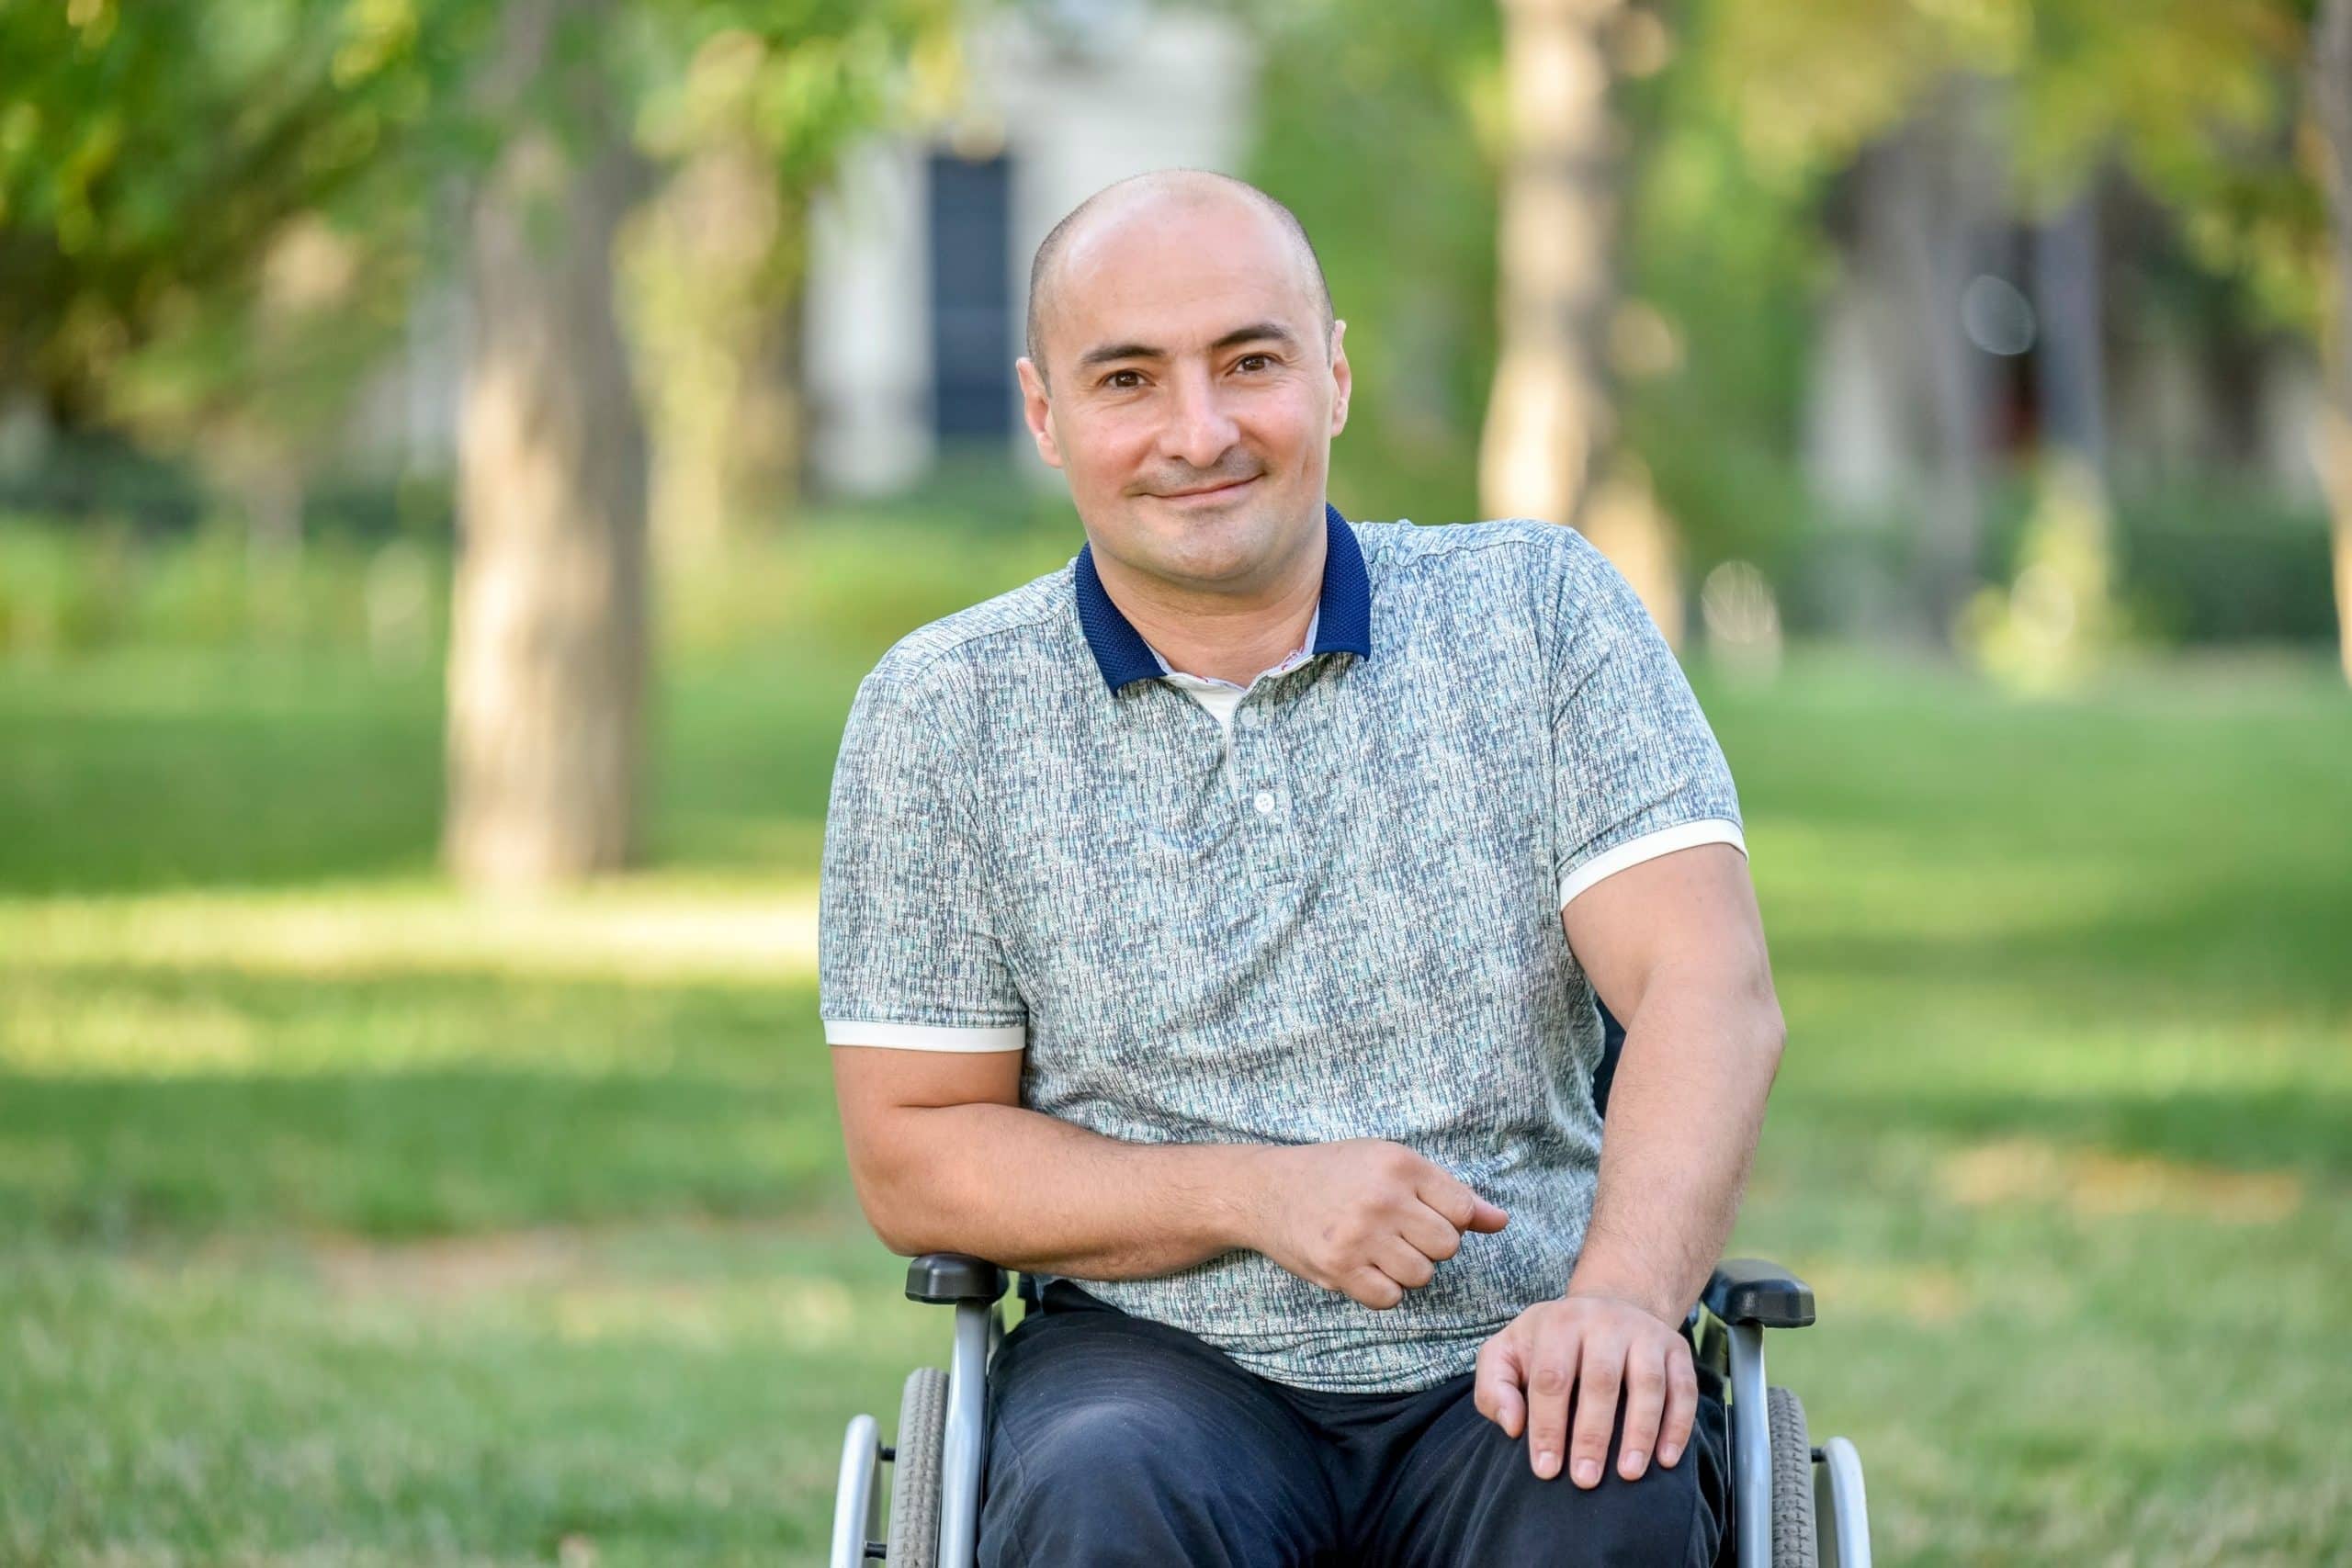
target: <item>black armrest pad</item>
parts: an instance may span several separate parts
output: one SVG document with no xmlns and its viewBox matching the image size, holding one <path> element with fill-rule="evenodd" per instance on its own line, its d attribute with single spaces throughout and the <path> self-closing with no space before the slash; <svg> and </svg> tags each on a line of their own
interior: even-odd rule
<svg viewBox="0 0 2352 1568">
<path fill-rule="evenodd" d="M 1751 1323 L 1766 1328 L 1802 1327 L 1815 1322 L 1815 1298 L 1809 1287 L 1780 1265 L 1758 1258 L 1723 1259 L 1716 1267 L 1701 1300 L 1710 1312 L 1727 1324 Z"/>
<path fill-rule="evenodd" d="M 977 1258 L 953 1252 L 934 1252 L 913 1258 L 909 1267 L 905 1294 L 910 1300 L 934 1304 L 997 1301 L 1006 1291 L 1008 1282 L 1005 1269 Z"/>
</svg>

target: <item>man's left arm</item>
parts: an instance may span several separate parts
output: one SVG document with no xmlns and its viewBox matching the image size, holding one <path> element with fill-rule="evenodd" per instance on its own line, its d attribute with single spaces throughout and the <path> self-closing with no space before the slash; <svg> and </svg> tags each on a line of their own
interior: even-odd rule
<svg viewBox="0 0 2352 1568">
<path fill-rule="evenodd" d="M 1624 1480 L 1639 1479 L 1654 1452 L 1662 1466 L 1679 1463 L 1697 1414 L 1696 1375 L 1680 1328 L 1731 1231 L 1785 1036 L 1746 856 L 1731 844 L 1706 842 L 1617 870 L 1575 896 L 1561 913 L 1570 948 L 1602 999 L 1626 1027 L 1625 1045 L 1611 1089 L 1594 1213 L 1564 1297 L 1532 1307 L 1482 1348 L 1476 1382 L 1478 1408 L 1514 1438 L 1525 1429 L 1533 1472 L 1547 1479 L 1566 1470 L 1580 1487 L 1599 1484 L 1622 1390 L 1626 1404 L 1618 1469 Z"/>
</svg>

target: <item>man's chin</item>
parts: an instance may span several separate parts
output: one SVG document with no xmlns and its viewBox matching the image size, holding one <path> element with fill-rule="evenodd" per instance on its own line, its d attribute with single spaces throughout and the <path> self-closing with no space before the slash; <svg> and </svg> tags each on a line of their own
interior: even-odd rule
<svg viewBox="0 0 2352 1568">
<path fill-rule="evenodd" d="M 1129 570 L 1175 584 L 1212 591 L 1247 584 L 1266 572 L 1271 562 L 1285 554 L 1287 528 L 1269 517 L 1270 501 L 1254 497 L 1247 506 L 1209 510 L 1189 516 L 1148 496 L 1130 498 L 1114 554 Z M 1248 487 L 1252 492 L 1267 488 L 1263 479 Z"/>
<path fill-rule="evenodd" d="M 1204 528 L 1165 542 L 1149 565 L 1156 575 L 1211 589 L 1245 582 L 1262 572 L 1273 549 L 1263 531 L 1247 525 L 1244 520 L 1234 519 L 1225 526 Z"/>
</svg>

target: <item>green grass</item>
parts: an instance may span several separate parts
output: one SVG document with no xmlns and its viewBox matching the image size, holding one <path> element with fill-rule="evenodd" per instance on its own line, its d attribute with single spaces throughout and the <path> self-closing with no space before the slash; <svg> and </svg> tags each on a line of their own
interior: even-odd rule
<svg viewBox="0 0 2352 1568">
<path fill-rule="evenodd" d="M 813 996 L 814 879 L 833 739 L 871 649 L 760 643 L 673 661 L 661 704 L 653 871 L 540 907 L 468 906 L 434 876 L 438 677 L 330 655 L 121 651 L 37 668 L 0 664 L 0 1562 L 809 1562 L 821 1548 L 842 1421 L 892 1409 L 904 1370 L 944 1350 L 944 1322 L 898 1299 L 895 1264 L 865 1232 L 847 1190 Z M 1773 1372 L 1865 1455 L 1880 1554 L 1896 1562 L 2311 1562 L 2352 1555 L 2352 703 L 2318 661 L 2149 666 L 2068 701 L 2020 705 L 1954 675 L 1821 652 L 1773 684 L 1704 690 L 1737 776 L 1792 1039 L 1735 1248 L 1781 1258 L 1816 1284 L 1820 1325 L 1773 1338 Z"/>
</svg>

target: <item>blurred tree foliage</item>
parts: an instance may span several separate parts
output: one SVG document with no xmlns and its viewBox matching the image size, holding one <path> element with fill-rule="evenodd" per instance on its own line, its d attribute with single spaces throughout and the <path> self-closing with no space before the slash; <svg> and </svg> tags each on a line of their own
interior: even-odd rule
<svg viewBox="0 0 2352 1568">
<path fill-rule="evenodd" d="M 1356 378 L 1353 422 L 1334 453 L 1333 500 L 1351 514 L 1441 523 L 1476 516 L 1476 442 L 1494 365 L 1495 180 L 1491 148 L 1498 127 L 1478 109 L 1499 91 L 1499 28 L 1491 6 L 1450 0 L 1314 0 L 1244 13 L 1263 33 L 1260 135 L 1248 175 L 1295 211 L 1316 243 L 1340 316 L 1351 323 L 1343 344 Z"/>
<path fill-rule="evenodd" d="M 151 446 L 193 447 L 218 477 L 283 468 L 317 450 L 360 380 L 406 330 L 418 289 L 454 265 L 461 192 L 496 153 L 511 126 L 482 108 L 476 81 L 500 11 L 493 0 L 195 0 L 162 6 L 103 0 L 0 5 L 0 405 L 31 400 L 62 430 L 123 426 Z M 952 85 L 954 0 L 628 0 L 615 25 L 567 45 L 597 51 L 645 164 L 648 189 L 716 146 L 741 154 L 766 200 L 797 213 L 849 144 L 906 104 L 917 111 Z M 799 262 L 797 226 L 775 224 L 747 268 L 771 314 L 788 298 Z"/>
<path fill-rule="evenodd" d="M 1724 107 L 1758 175 L 1777 183 L 1815 181 L 1848 165 L 1867 145 L 1912 116 L 1941 79 L 1959 73 L 1998 85 L 2004 144 L 2019 197 L 2030 215 L 2052 214 L 2110 158 L 2177 213 L 2196 255 L 2216 273 L 2236 277 L 2278 319 L 2307 325 L 2312 315 L 2315 248 L 2324 239 L 2319 194 L 2292 155 L 2312 0 L 2152 0 L 2124 7 L 2095 0 L 1985 0 L 1961 6 L 1935 0 L 1820 0 L 1799 6 L 1769 0 L 1709 0 L 1710 24 L 1697 65 L 1705 96 Z"/>
<path fill-rule="evenodd" d="M 1261 122 L 1250 175 L 1295 209 L 1317 241 L 1340 315 L 1351 321 L 1347 347 L 1358 380 L 1357 421 L 1335 458 L 1335 488 L 1374 515 L 1446 521 L 1476 516 L 1476 453 L 1495 359 L 1494 266 L 1501 78 L 1499 28 L 1492 6 L 1448 0 L 1310 0 L 1254 15 L 1267 40 Z M 1782 536 L 1803 506 L 1790 457 L 1811 333 L 1808 303 L 1825 274 L 1814 213 L 1820 175 L 1762 177 L 1742 137 L 1742 127 L 1701 73 L 1672 57 L 1703 47 L 1718 0 L 1700 0 L 1685 21 L 1634 34 L 1653 55 L 1620 94 L 1634 162 L 1621 263 L 1629 303 L 1611 336 L 1625 443 L 1645 460 L 1702 564 Z"/>
<path fill-rule="evenodd" d="M 417 191 L 433 159 L 456 154 L 455 127 L 435 113 L 441 85 L 461 70 L 481 7 L 465 0 L 400 3 L 123 6 L 110 0 L 0 7 L 0 401 L 32 401 L 63 429 L 119 424 L 164 451 L 190 447 L 213 482 L 242 495 L 263 535 L 288 533 L 299 512 L 300 455 L 327 432 L 365 368 L 398 339 L 419 243 Z"/>
<path fill-rule="evenodd" d="M 322 220 L 405 239 L 400 206 L 386 199 L 412 186 L 423 154 L 458 150 L 458 127 L 437 112 L 472 48 L 485 8 L 470 0 L 356 0 L 338 6 L 266 0 L 159 6 L 73 0 L 0 8 L 0 389 L 35 392 L 63 424 L 100 419 L 108 412 L 110 379 L 135 353 L 177 337 L 236 357 L 239 350 L 207 319 L 247 304 L 268 279 L 270 258 Z M 349 263 L 322 257 L 281 261 L 281 293 L 299 310 L 332 294 L 339 306 L 363 291 L 335 287 Z"/>
<path fill-rule="evenodd" d="M 1611 341 L 1624 442 L 1648 468 L 1699 571 L 1732 554 L 1780 561 L 1808 539 L 1809 500 L 1795 461 L 1819 302 L 1839 265 L 1824 218 L 1838 179 L 1866 150 L 1906 126 L 1943 83 L 1957 77 L 1990 85 L 2001 129 L 1994 146 L 2026 220 L 2055 212 L 2101 169 L 2116 165 L 2170 210 L 2203 277 L 2174 286 L 2187 310 L 2228 312 L 2233 328 L 2312 328 L 2324 258 L 2324 215 L 2296 132 L 2308 0 L 2163 0 L 2120 8 L 2095 0 L 1690 0 L 1657 10 L 1620 62 L 1619 109 L 1631 152 L 1620 261 L 1625 304 Z M 1500 46 L 1493 6 L 1433 0 L 1303 0 L 1246 12 L 1266 42 L 1262 118 L 1251 175 L 1297 210 L 1321 249 L 1359 379 L 1358 423 L 1335 458 L 1335 485 L 1374 516 L 1470 517 L 1480 407 L 1493 368 L 1493 227 Z"/>
</svg>

